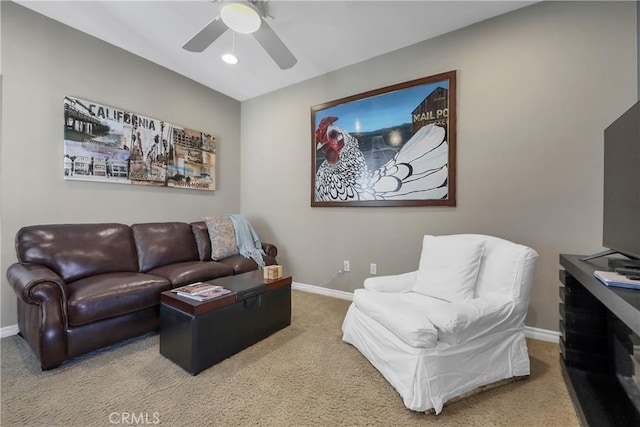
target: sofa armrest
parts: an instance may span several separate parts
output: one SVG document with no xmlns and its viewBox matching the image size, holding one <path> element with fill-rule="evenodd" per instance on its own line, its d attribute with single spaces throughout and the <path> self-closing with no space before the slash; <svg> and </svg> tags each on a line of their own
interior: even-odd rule
<svg viewBox="0 0 640 427">
<path fill-rule="evenodd" d="M 429 319 L 441 333 L 439 339 L 450 344 L 455 344 L 472 340 L 484 336 L 524 326 L 523 320 L 526 313 L 526 307 L 522 307 L 517 301 L 491 300 L 478 298 L 472 300 L 448 304 L 446 310 L 431 311 L 427 315 Z"/>
<path fill-rule="evenodd" d="M 266 255 L 275 258 L 277 257 L 278 252 L 277 248 L 275 244 L 267 243 L 262 243 L 262 248 Z"/>
<path fill-rule="evenodd" d="M 50 298 L 57 298 L 62 297 L 62 302 L 66 304 L 67 294 L 67 285 L 57 273 L 42 265 L 27 263 L 22 264 L 17 263 L 10 266 L 7 271 L 7 277 L 17 296 L 24 302 L 28 304 L 38 304 Z M 50 291 L 57 288 L 59 291 L 59 295 Z M 54 286 L 48 286 L 42 287 L 43 284 L 49 284 Z"/>
<path fill-rule="evenodd" d="M 397 293 L 410 291 L 416 278 L 416 271 L 411 272 L 398 275 L 380 276 L 367 278 L 364 282 L 364 288 L 370 290 L 382 292 L 392 292 Z"/>
<path fill-rule="evenodd" d="M 66 283 L 53 271 L 42 265 L 27 263 L 21 264 L 17 263 L 10 266 L 7 272 L 7 277 L 18 298 L 18 325 L 21 333 L 40 360 L 42 370 L 51 369 L 60 365 L 67 357 L 67 328 L 68 324 L 67 311 L 67 299 L 68 291 Z M 23 314 L 22 320 L 20 315 L 21 309 Z"/>
</svg>

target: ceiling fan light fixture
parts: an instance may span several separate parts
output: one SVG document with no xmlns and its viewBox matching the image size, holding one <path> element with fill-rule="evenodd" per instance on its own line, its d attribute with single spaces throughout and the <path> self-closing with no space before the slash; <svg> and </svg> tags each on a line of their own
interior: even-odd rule
<svg viewBox="0 0 640 427">
<path fill-rule="evenodd" d="M 220 10 L 220 17 L 226 26 L 236 32 L 243 34 L 249 34 L 253 33 L 259 29 L 261 24 L 261 18 L 259 13 L 255 7 L 250 3 L 245 1 L 230 1 L 222 3 Z"/>
<path fill-rule="evenodd" d="M 221 58 L 224 62 L 228 64 L 233 65 L 237 64 L 239 61 L 237 57 L 234 54 L 230 53 L 226 53 L 221 56 Z"/>
</svg>

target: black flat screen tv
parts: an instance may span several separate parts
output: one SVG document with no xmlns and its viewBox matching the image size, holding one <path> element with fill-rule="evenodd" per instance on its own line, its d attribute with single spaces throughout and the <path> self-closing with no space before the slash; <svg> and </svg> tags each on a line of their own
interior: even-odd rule
<svg viewBox="0 0 640 427">
<path fill-rule="evenodd" d="M 640 260 L 640 102 L 638 102 L 604 130 L 604 182 L 603 215 L 603 246 L 634 260 Z"/>
</svg>

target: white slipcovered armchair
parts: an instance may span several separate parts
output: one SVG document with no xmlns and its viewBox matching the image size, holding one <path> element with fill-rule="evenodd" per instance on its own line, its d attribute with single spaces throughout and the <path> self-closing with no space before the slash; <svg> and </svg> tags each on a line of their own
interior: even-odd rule
<svg viewBox="0 0 640 427">
<path fill-rule="evenodd" d="M 527 312 L 535 265 L 539 254 L 530 248 L 492 236 L 464 234 L 445 236 L 425 236 L 418 270 L 400 275 L 373 277 L 365 280 L 363 289 L 357 289 L 343 324 L 343 340 L 357 348 L 400 394 L 406 407 L 415 411 L 435 410 L 436 414 L 440 413 L 445 402 L 479 387 L 509 378 L 529 375 L 530 367 L 523 323 Z"/>
</svg>

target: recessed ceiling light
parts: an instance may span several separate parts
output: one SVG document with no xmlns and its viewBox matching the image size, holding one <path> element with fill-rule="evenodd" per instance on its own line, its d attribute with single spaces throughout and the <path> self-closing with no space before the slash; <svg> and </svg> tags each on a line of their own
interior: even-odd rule
<svg viewBox="0 0 640 427">
<path fill-rule="evenodd" d="M 238 58 L 234 55 L 230 53 L 227 53 L 221 56 L 222 59 L 225 63 L 233 65 L 237 64 L 239 62 Z"/>
</svg>

